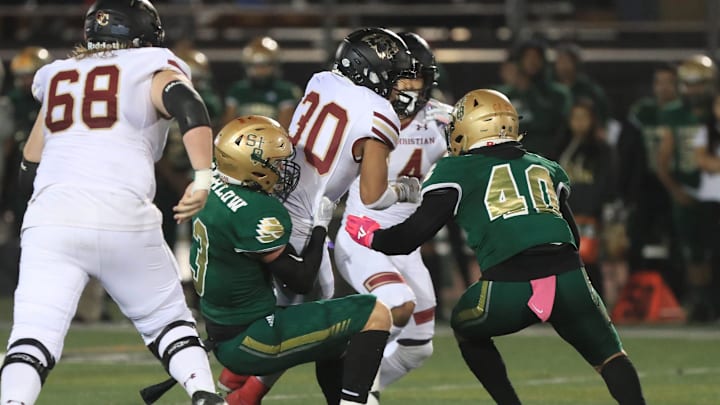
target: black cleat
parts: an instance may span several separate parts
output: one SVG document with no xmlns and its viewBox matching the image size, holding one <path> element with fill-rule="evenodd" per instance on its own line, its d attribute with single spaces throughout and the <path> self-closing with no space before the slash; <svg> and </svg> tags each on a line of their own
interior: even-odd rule
<svg viewBox="0 0 720 405">
<path fill-rule="evenodd" d="M 196 391 L 192 396 L 192 405 L 228 405 L 222 397 L 215 393 L 204 391 Z"/>
</svg>

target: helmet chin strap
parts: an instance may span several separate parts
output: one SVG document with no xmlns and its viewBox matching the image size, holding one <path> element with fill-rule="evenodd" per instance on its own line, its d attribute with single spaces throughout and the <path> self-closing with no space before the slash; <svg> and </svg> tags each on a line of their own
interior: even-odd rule
<svg viewBox="0 0 720 405">
<path fill-rule="evenodd" d="M 504 137 L 502 138 L 498 137 L 496 138 L 489 138 L 478 141 L 469 146 L 468 150 L 474 149 L 482 147 L 492 146 L 503 143 L 518 141 L 513 138 Z"/>
</svg>

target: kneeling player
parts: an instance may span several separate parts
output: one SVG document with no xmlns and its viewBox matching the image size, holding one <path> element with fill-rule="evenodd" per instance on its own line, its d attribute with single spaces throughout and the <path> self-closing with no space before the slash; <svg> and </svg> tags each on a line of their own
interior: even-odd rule
<svg viewBox="0 0 720 405">
<path fill-rule="evenodd" d="M 287 287 L 300 294 L 307 293 L 314 284 L 325 247 L 325 239 L 334 206 L 326 197 L 315 213 L 310 241 L 302 254 L 297 253 L 288 242 L 291 231 L 290 217 L 280 201 L 298 184 L 298 166 L 291 160 L 294 150 L 286 132 L 276 121 L 261 116 L 247 116 L 234 119 L 220 131 L 215 142 L 217 172 L 206 207 L 193 220 L 193 240 L 191 262 L 196 289 L 201 298 L 201 311 L 206 320 L 208 335 L 215 345 L 214 352 L 221 364 L 235 374 L 268 375 L 305 362 L 343 360 L 341 390 L 327 391 L 328 403 L 365 403 L 389 334 L 391 316 L 389 310 L 372 295 L 360 295 L 334 300 L 319 301 L 283 308 L 277 307 L 272 285 L 272 275 L 281 280 Z M 226 399 L 230 405 L 241 405 L 245 403 L 240 390 L 230 393 Z"/>
</svg>

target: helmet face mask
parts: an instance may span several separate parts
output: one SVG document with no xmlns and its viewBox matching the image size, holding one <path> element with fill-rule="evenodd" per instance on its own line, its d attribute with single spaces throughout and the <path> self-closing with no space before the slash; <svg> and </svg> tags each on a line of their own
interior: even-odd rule
<svg viewBox="0 0 720 405">
<path fill-rule="evenodd" d="M 86 45 L 89 50 L 102 49 L 108 50 L 137 47 L 154 46 L 162 46 L 165 34 L 157 11 L 149 0 L 97 0 L 87 11 L 84 26 Z"/>
<path fill-rule="evenodd" d="M 222 180 L 229 183 L 242 185 L 249 188 L 271 194 L 284 201 L 297 185 L 300 173 L 299 165 L 292 161 L 294 154 L 294 149 L 287 133 L 277 122 L 269 118 L 260 116 L 242 116 L 228 123 L 218 134 L 215 140 L 215 156 L 218 172 Z"/>
<path fill-rule="evenodd" d="M 396 34 L 391 31 L 381 28 L 364 28 L 353 32 L 340 43 L 335 56 L 334 68 L 357 85 L 366 87 L 384 98 L 389 99 L 393 88 L 400 77 L 414 78 L 416 74 L 415 62 L 403 40 Z"/>
<path fill-rule="evenodd" d="M 422 84 L 417 91 L 411 91 L 405 90 L 404 93 L 399 91 L 398 96 L 393 102 L 393 106 L 396 112 L 401 119 L 412 117 L 424 108 L 424 107 L 430 99 L 432 90 L 437 86 L 438 73 L 438 69 L 433 52 L 425 40 L 417 34 L 410 32 L 405 32 L 398 34 L 405 42 L 414 60 L 415 66 L 415 72 L 414 79 L 422 79 Z"/>
<path fill-rule="evenodd" d="M 470 91 L 456 103 L 452 113 L 452 120 L 446 127 L 446 136 L 449 154 L 456 156 L 464 154 L 473 148 L 488 146 L 509 141 L 518 141 L 523 137 L 519 133 L 519 117 L 515 109 L 505 95 L 494 90 L 484 89 Z"/>
</svg>

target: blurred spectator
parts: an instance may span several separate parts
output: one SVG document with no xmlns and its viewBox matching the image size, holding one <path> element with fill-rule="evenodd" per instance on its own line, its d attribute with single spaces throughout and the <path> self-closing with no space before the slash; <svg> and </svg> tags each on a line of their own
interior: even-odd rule
<svg viewBox="0 0 720 405">
<path fill-rule="evenodd" d="M 554 65 L 553 77 L 558 83 L 566 87 L 571 95 L 573 103 L 583 99 L 588 99 L 594 104 L 597 115 L 600 131 L 605 126 L 609 117 L 609 110 L 608 101 L 604 91 L 601 87 L 582 71 L 581 49 L 576 44 L 570 43 L 565 43 L 555 48 L 556 53 L 556 57 Z"/>
<path fill-rule="evenodd" d="M 226 108 L 223 121 L 227 122 L 241 115 L 261 115 L 275 119 L 285 128 L 289 126 L 295 107 L 302 94 L 301 90 L 295 85 L 281 79 L 281 73 L 278 56 L 279 50 L 277 42 L 269 37 L 265 36 L 253 39 L 243 50 L 242 62 L 246 72 L 246 78 L 233 84 L 226 95 Z"/>
<path fill-rule="evenodd" d="M 580 254 L 591 282 L 602 298 L 604 294 L 604 285 L 601 274 L 600 258 L 601 252 L 601 234 L 603 230 L 603 214 L 606 205 L 613 201 L 616 191 L 616 161 L 614 152 L 610 147 L 599 135 L 600 123 L 592 102 L 586 99 L 581 99 L 574 104 L 571 110 L 567 131 L 561 143 L 557 154 L 559 157 L 558 161 L 567 173 L 572 184 L 573 191 L 569 198 L 580 234 Z"/>
<path fill-rule="evenodd" d="M 663 136 L 658 155 L 658 176 L 672 198 L 672 218 L 680 252 L 679 258 L 685 278 L 674 281 L 679 284 L 686 283 L 681 295 L 689 310 L 689 319 L 699 321 L 708 320 L 705 300 L 703 293 L 709 281 L 709 268 L 704 256 L 704 238 L 701 232 L 702 224 L 705 220 L 696 197 L 700 181 L 700 171 L 696 163 L 694 141 L 702 122 L 706 122 L 711 110 L 710 106 L 716 73 L 714 64 L 707 56 L 698 55 L 682 63 L 678 68 L 678 75 L 682 97 L 682 102 L 672 108 L 664 109 L 661 119 L 663 126 Z"/>
<path fill-rule="evenodd" d="M 628 234 L 631 243 L 628 256 L 631 271 L 646 269 L 660 270 L 678 294 L 680 286 L 670 281 L 677 276 L 673 269 L 676 265 L 672 227 L 670 198 L 657 176 L 657 159 L 659 147 L 663 132 L 662 114 L 678 108 L 683 104 L 679 98 L 676 68 L 672 65 L 665 64 L 656 67 L 653 78 L 653 97 L 642 98 L 631 106 L 628 118 L 629 127 L 625 129 L 619 147 L 619 153 L 622 158 L 623 175 L 636 180 L 632 182 L 632 187 L 623 187 L 625 200 L 630 210 L 628 221 Z"/>
<path fill-rule="evenodd" d="M 694 141 L 697 163 L 702 171 L 700 183 L 697 196 L 701 204 L 701 210 L 703 217 L 701 233 L 704 240 L 704 267 L 701 272 L 689 275 L 689 295 L 688 300 L 691 304 L 691 319 L 714 319 L 720 316 L 720 252 L 718 248 L 720 244 L 720 93 L 716 93 L 713 103 L 712 113 L 706 125 L 701 128 Z"/>
<path fill-rule="evenodd" d="M 520 131 L 528 133 L 523 139 L 523 144 L 529 151 L 550 157 L 559 136 L 562 132 L 570 105 L 570 97 L 565 88 L 548 79 L 546 56 L 546 48 L 543 42 L 533 40 L 521 44 L 514 53 L 518 68 L 518 73 L 514 84 L 499 86 L 498 90 L 507 95 L 522 118 L 520 122 Z"/>
<path fill-rule="evenodd" d="M 20 226 L 26 205 L 25 199 L 20 197 L 16 191 L 19 165 L 22 159 L 22 149 L 29 135 L 40 108 L 39 104 L 32 95 L 31 88 L 34 75 L 37 70 L 52 60 L 51 56 L 46 49 L 32 46 L 22 49 L 12 60 L 10 66 L 14 86 L 8 91 L 7 96 L 12 106 L 12 125 L 14 133 L 7 146 L 8 155 L 5 168 L 4 191 L 5 195 L 3 202 L 12 215 L 14 224 L 13 234 L 19 235 Z"/>
</svg>

